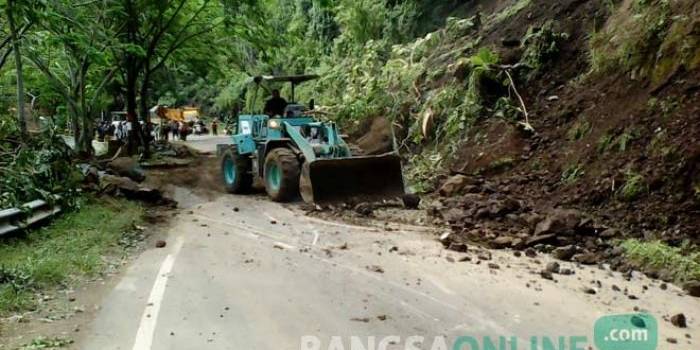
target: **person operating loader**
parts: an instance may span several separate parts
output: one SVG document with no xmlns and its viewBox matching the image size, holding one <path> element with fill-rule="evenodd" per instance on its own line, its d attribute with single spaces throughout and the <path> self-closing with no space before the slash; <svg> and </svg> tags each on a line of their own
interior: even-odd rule
<svg viewBox="0 0 700 350">
<path fill-rule="evenodd" d="M 267 100 L 264 109 L 264 113 L 272 117 L 279 115 L 280 116 L 284 116 L 285 109 L 287 105 L 287 101 L 284 98 L 280 97 L 280 92 L 277 88 L 272 91 L 272 98 Z"/>
</svg>

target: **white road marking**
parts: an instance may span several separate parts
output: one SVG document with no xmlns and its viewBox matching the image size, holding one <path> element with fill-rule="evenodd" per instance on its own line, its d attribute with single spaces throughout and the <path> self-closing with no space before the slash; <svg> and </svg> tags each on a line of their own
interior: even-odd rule
<svg viewBox="0 0 700 350">
<path fill-rule="evenodd" d="M 451 295 L 456 295 L 456 293 L 448 288 L 437 280 L 429 275 L 426 275 L 426 279 L 430 282 L 440 290 L 446 294 Z"/>
<path fill-rule="evenodd" d="M 326 225 L 346 228 L 350 229 L 354 229 L 369 232 L 378 232 L 379 230 L 378 228 L 366 227 L 346 224 L 329 221 L 312 217 L 302 217 L 303 219 L 314 222 Z"/>
<path fill-rule="evenodd" d="M 266 217 L 272 221 L 280 223 L 279 222 L 281 221 L 277 219 L 268 213 L 267 212 L 263 212 L 263 213 Z"/>
<path fill-rule="evenodd" d="M 291 250 L 295 250 L 296 248 L 295 246 L 287 244 L 283 242 L 276 241 L 275 243 L 274 241 L 274 245 L 277 246 L 287 249 Z"/>
<path fill-rule="evenodd" d="M 178 237 L 172 252 L 166 256 L 161 266 L 148 299 L 148 304 L 143 313 L 133 346 L 133 350 L 149 350 L 151 349 L 158 316 L 165 292 L 169 275 L 174 265 L 177 256 L 183 245 L 184 241 L 183 237 Z"/>
</svg>

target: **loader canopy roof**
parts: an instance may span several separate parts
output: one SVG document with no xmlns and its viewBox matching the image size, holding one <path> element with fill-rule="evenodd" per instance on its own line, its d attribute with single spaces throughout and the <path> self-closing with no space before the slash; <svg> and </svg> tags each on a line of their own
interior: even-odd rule
<svg viewBox="0 0 700 350">
<path fill-rule="evenodd" d="M 290 82 L 295 85 L 304 82 L 311 80 L 318 79 L 320 76 L 313 74 L 306 74 L 304 75 L 294 75 L 272 76 L 259 76 L 251 77 L 249 82 L 254 82 L 259 84 L 264 81 L 267 82 Z"/>
</svg>

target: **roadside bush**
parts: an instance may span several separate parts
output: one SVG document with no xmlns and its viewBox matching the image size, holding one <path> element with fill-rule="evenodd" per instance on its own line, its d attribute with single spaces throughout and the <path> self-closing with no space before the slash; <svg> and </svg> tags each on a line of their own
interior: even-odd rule
<svg viewBox="0 0 700 350">
<path fill-rule="evenodd" d="M 27 140 L 19 140 L 16 126 L 11 121 L 5 120 L 0 123 L 0 171 L 3 175 L 0 179 L 0 209 L 17 206 L 28 201 L 39 199 L 53 201 L 52 194 L 59 195 L 69 204 L 74 195 L 81 176 L 72 162 L 73 152 L 53 128 L 48 128 L 40 134 L 33 135 Z"/>
</svg>

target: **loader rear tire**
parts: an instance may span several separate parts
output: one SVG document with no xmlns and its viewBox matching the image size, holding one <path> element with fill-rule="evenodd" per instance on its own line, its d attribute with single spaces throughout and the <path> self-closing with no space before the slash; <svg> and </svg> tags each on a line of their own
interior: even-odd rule
<svg viewBox="0 0 700 350">
<path fill-rule="evenodd" d="M 224 151 L 221 160 L 221 166 L 223 182 L 227 192 L 235 194 L 241 194 L 250 192 L 253 182 L 253 176 L 251 172 L 252 162 L 247 156 L 238 154 L 235 146 Z"/>
<path fill-rule="evenodd" d="M 264 179 L 266 191 L 272 200 L 278 202 L 287 202 L 293 200 L 298 194 L 299 187 L 300 165 L 296 156 L 289 148 L 277 148 L 269 152 L 265 160 L 264 171 Z"/>
</svg>

